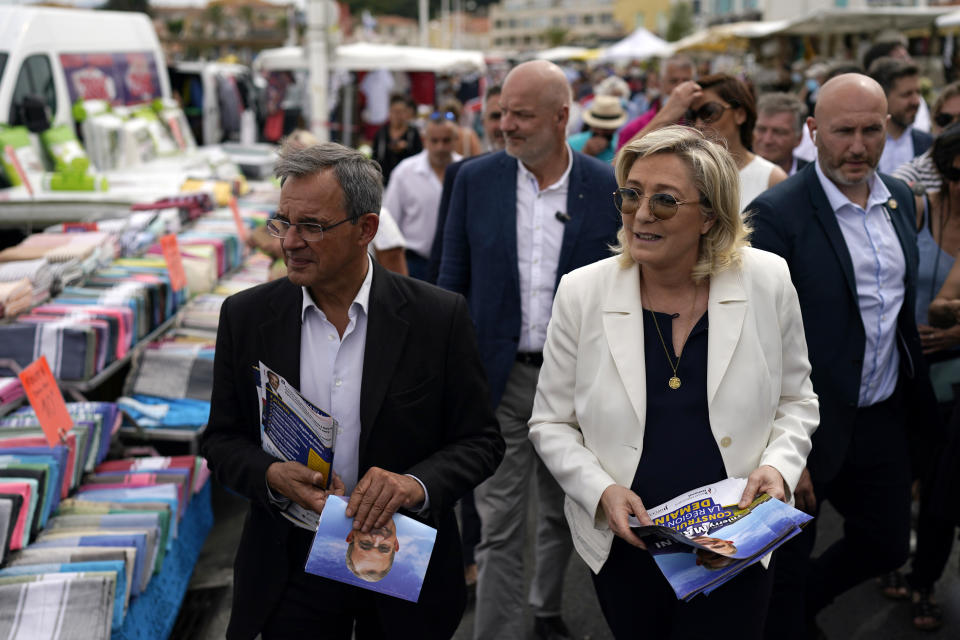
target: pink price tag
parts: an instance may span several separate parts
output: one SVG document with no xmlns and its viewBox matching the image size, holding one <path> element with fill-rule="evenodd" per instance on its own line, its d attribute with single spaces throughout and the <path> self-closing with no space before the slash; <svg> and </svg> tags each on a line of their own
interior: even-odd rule
<svg viewBox="0 0 960 640">
<path fill-rule="evenodd" d="M 186 277 L 176 236 L 175 234 L 168 234 L 160 238 L 161 250 L 166 262 L 171 281 L 171 285 L 174 291 L 180 291 L 186 284 Z"/>
<path fill-rule="evenodd" d="M 29 401 L 36 414 L 45 436 L 51 447 L 61 443 L 62 439 L 73 426 L 73 422 L 70 416 L 61 392 L 44 355 L 29 365 L 18 375 Z"/>
<path fill-rule="evenodd" d="M 9 161 L 13 166 L 18 175 L 19 178 L 31 197 L 33 197 L 34 193 L 32 186 L 11 144 L 5 147 L 5 152 Z"/>
<path fill-rule="evenodd" d="M 246 244 L 248 236 L 248 230 L 240 214 L 236 197 L 231 196 L 229 203 L 241 243 Z"/>
</svg>

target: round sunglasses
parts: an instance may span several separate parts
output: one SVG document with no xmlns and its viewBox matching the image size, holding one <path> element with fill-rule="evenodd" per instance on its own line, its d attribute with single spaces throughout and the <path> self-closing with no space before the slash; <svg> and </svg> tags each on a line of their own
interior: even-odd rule
<svg viewBox="0 0 960 640">
<path fill-rule="evenodd" d="M 677 214 L 679 206 L 689 204 L 700 204 L 699 200 L 681 201 L 676 199 L 673 195 L 666 193 L 654 193 L 647 197 L 650 214 L 658 220 L 668 220 Z M 630 215 L 636 214 L 643 198 L 635 189 L 623 187 L 617 189 L 613 194 L 614 202 L 617 209 L 621 214 Z"/>
</svg>

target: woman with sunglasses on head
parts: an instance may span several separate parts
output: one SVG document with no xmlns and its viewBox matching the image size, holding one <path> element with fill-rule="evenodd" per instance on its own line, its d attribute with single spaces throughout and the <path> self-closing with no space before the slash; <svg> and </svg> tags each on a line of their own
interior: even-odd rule
<svg viewBox="0 0 960 640">
<path fill-rule="evenodd" d="M 617 638 L 635 638 L 640 631 L 653 637 L 671 637 L 691 620 L 729 618 L 730 611 L 739 611 L 735 638 L 761 638 L 771 584 L 766 562 L 753 566 L 708 596 L 681 603 L 628 523 L 630 514 L 650 525 L 647 510 L 689 490 L 730 477 L 750 478 L 739 504 L 746 505 L 760 492 L 788 501 L 804 467 L 820 412 L 813 389 L 798 299 L 785 262 L 775 255 L 750 248 L 738 207 L 737 169 L 729 153 L 693 128 L 670 125 L 627 144 L 616 157 L 617 190 L 613 197 L 623 219 L 615 256 L 564 275 L 556 294 L 530 426 L 530 437 L 539 455 L 566 493 L 565 511 L 576 550 L 595 573 L 594 584 L 605 618 Z"/>
<path fill-rule="evenodd" d="M 705 76 L 697 81 L 702 90 L 699 97 L 695 99 L 685 117 L 689 124 L 725 143 L 738 169 L 740 188 L 739 211 L 743 211 L 749 203 L 767 189 L 787 178 L 787 174 L 773 163 L 752 152 L 753 132 L 757 117 L 755 99 L 750 89 L 740 79 L 724 74 Z"/>
</svg>

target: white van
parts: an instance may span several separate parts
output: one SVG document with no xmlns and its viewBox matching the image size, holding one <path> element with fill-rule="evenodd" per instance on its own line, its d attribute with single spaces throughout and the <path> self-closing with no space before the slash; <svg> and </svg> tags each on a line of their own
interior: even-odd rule
<svg viewBox="0 0 960 640">
<path fill-rule="evenodd" d="M 25 123 L 25 97 L 40 97 L 49 109 L 51 125 L 73 124 L 72 105 L 79 99 L 103 99 L 117 105 L 141 103 L 157 98 L 171 98 L 171 93 L 162 50 L 153 26 L 147 16 L 139 13 L 14 6 L 0 6 L 0 124 L 16 125 Z"/>
</svg>

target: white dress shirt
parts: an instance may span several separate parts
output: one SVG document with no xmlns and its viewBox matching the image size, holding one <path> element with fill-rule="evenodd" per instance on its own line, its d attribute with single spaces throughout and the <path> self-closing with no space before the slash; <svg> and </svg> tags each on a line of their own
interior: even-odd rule
<svg viewBox="0 0 960 640">
<path fill-rule="evenodd" d="M 887 134 L 884 148 L 879 162 L 878 169 L 881 173 L 892 174 L 897 168 L 913 159 L 917 155 L 914 151 L 913 138 L 911 132 L 913 127 L 907 127 L 899 138 L 895 140 L 891 135 Z"/>
<path fill-rule="evenodd" d="M 439 205 L 442 193 L 442 183 L 430 165 L 427 150 L 423 151 L 400 162 L 392 172 L 384 195 L 383 206 L 388 209 L 397 223 L 406 241 L 406 247 L 424 258 L 429 258 L 436 230 Z M 459 161 L 462 157 L 454 152 L 453 162 Z"/>
<path fill-rule="evenodd" d="M 891 194 L 876 174 L 871 177 L 869 184 L 870 191 L 866 210 L 850 201 L 823 172 L 818 162 L 816 166 L 817 176 L 837 219 L 853 264 L 859 306 L 866 336 L 858 405 L 863 407 L 872 405 L 891 397 L 898 381 L 899 357 L 896 342 L 897 319 L 905 297 L 905 257 L 897 235 L 885 206 L 891 198 Z"/>
<path fill-rule="evenodd" d="M 336 328 L 315 303 L 307 287 L 303 287 L 300 363 L 301 393 L 312 403 L 331 414 L 338 421 L 333 469 L 344 482 L 346 495 L 350 494 L 358 480 L 359 437 L 361 428 L 360 417 L 360 400 L 367 327 L 369 300 L 373 270 L 372 263 L 368 256 L 368 269 L 365 279 L 348 310 L 348 324 L 341 339 Z"/>
<path fill-rule="evenodd" d="M 566 170 L 556 182 L 541 190 L 536 178 L 521 162 L 517 162 L 517 189 L 516 202 L 517 246 L 521 311 L 521 327 L 518 352 L 541 352 L 546 340 L 546 332 L 551 314 L 560 253 L 566 223 L 556 216 L 566 216 L 570 173 L 573 161 L 573 153 L 568 144 L 567 148 L 569 160 Z"/>
</svg>

